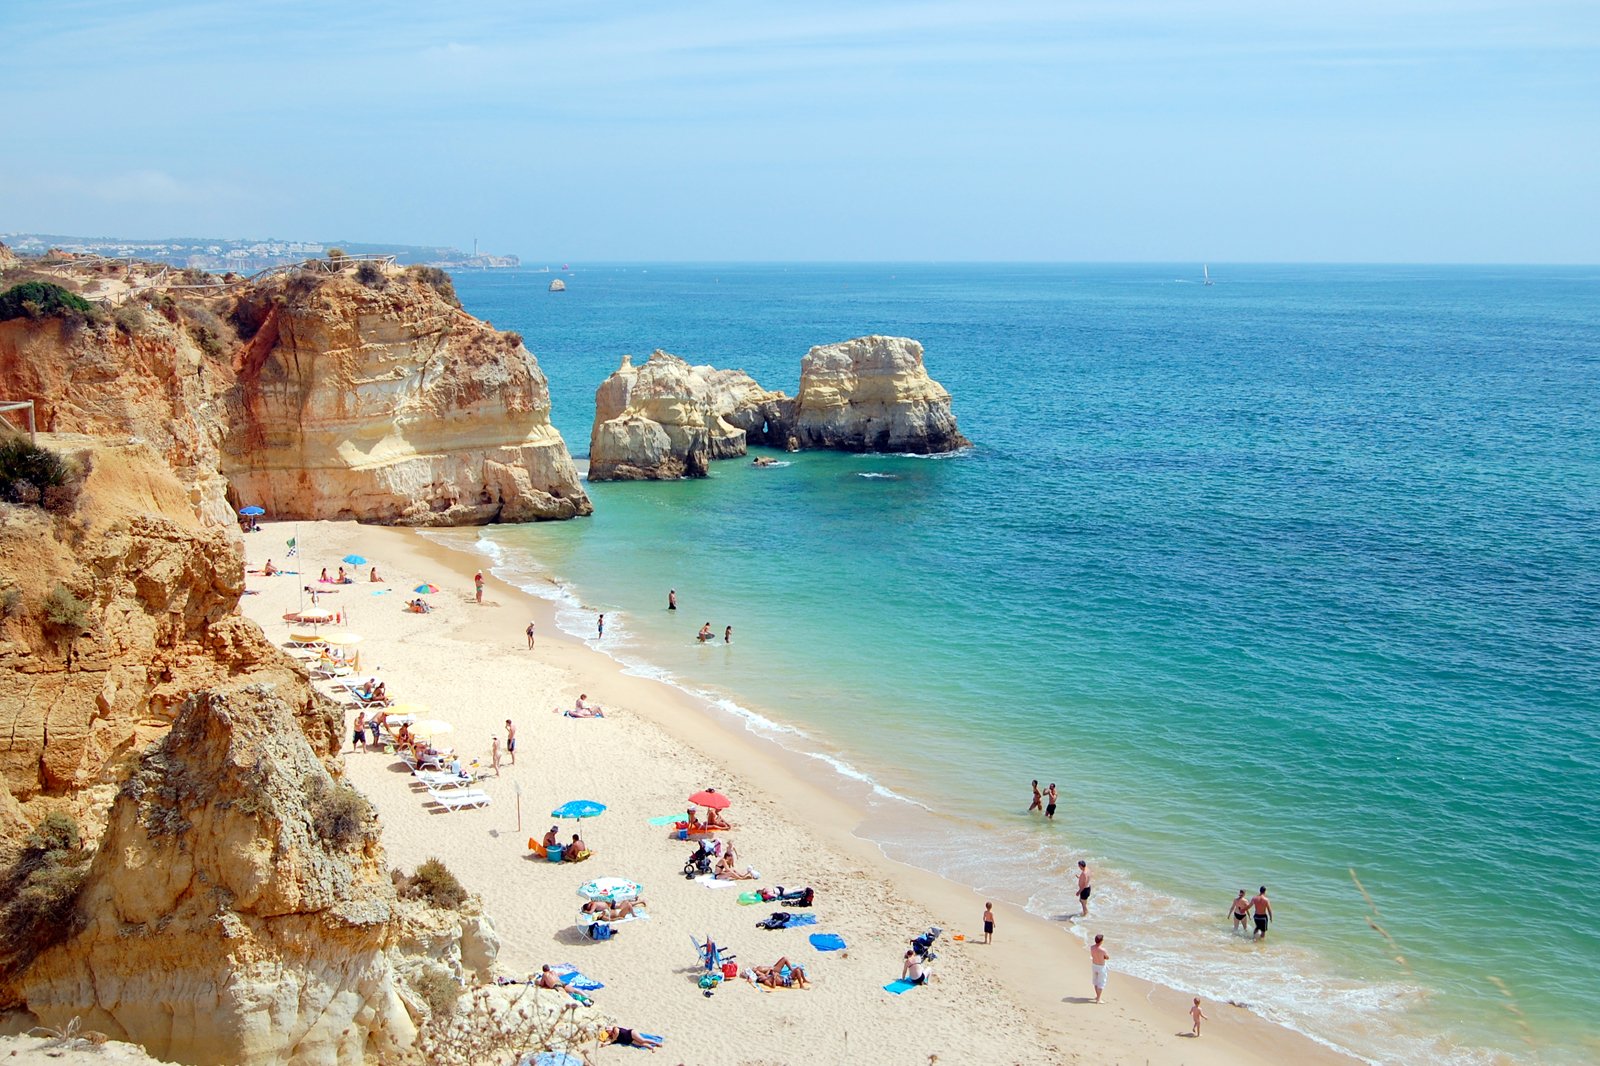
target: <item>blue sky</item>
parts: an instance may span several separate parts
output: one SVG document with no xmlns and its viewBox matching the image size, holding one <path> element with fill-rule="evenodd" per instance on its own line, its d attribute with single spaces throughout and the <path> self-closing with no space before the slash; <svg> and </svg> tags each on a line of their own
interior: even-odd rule
<svg viewBox="0 0 1600 1066">
<path fill-rule="evenodd" d="M 250 3 L 0 2 L 0 230 L 131 236 L 206 235 L 456 244 L 517 253 L 531 260 L 1033 260 L 1600 262 L 1600 2 L 1246 2 L 873 2 L 477 2 L 379 3 L 267 0 Z"/>
</svg>

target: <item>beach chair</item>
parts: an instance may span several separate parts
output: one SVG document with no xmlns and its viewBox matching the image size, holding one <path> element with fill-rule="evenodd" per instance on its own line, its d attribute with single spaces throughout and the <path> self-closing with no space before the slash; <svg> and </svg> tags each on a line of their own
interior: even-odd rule
<svg viewBox="0 0 1600 1066">
<path fill-rule="evenodd" d="M 490 805 L 491 799 L 488 793 L 474 789 L 447 789 L 441 790 L 429 785 L 427 789 L 431 801 L 452 812 L 468 808 L 479 809 Z"/>
<path fill-rule="evenodd" d="M 444 771 L 431 771 L 419 769 L 413 771 L 414 779 L 429 788 L 433 789 L 460 788 L 469 786 L 475 783 L 475 778 L 469 774 L 464 773 L 459 775 Z"/>
<path fill-rule="evenodd" d="M 737 956 L 720 948 L 709 935 L 704 942 L 697 940 L 690 933 L 692 942 L 695 946 L 700 957 L 700 961 L 704 969 L 709 972 L 721 972 L 725 963 L 732 963 Z"/>
</svg>

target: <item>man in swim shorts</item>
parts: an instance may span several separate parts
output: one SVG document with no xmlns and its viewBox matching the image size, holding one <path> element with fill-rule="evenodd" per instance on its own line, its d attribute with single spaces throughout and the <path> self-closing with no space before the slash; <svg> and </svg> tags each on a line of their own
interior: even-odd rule
<svg viewBox="0 0 1600 1066">
<path fill-rule="evenodd" d="M 1096 934 L 1093 944 L 1090 949 L 1092 982 L 1095 992 L 1095 1002 L 1100 1004 L 1107 980 L 1109 955 L 1103 948 L 1103 934 Z"/>
<path fill-rule="evenodd" d="M 515 727 L 511 719 L 506 719 L 505 723 L 507 736 L 506 747 L 512 765 L 516 764 L 516 732 Z"/>
<path fill-rule="evenodd" d="M 1055 783 L 1051 783 L 1046 791 L 1047 803 L 1045 810 L 1045 816 L 1047 820 L 1053 820 L 1057 804 L 1057 787 Z"/>
<path fill-rule="evenodd" d="M 1260 889 L 1258 895 L 1251 899 L 1250 906 L 1254 916 L 1254 940 L 1265 939 L 1272 914 L 1272 909 L 1270 901 L 1267 896 L 1266 886 L 1262 885 Z"/>
<path fill-rule="evenodd" d="M 983 914 L 983 918 L 984 944 L 992 943 L 995 922 L 992 902 L 986 902 Z"/>
<path fill-rule="evenodd" d="M 1085 860 L 1078 860 L 1077 893 L 1081 906 L 1081 917 L 1088 917 L 1088 903 L 1092 890 L 1090 873 Z"/>
</svg>

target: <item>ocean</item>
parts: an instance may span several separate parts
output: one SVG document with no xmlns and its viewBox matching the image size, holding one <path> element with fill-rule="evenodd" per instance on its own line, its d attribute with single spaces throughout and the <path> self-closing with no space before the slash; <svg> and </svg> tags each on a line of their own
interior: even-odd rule
<svg viewBox="0 0 1600 1066">
<path fill-rule="evenodd" d="M 603 648 L 632 669 L 694 690 L 861 795 L 868 834 L 892 855 L 1053 917 L 1077 912 L 1069 871 L 1084 857 L 1097 873 L 1089 927 L 1119 944 L 1118 968 L 1218 1000 L 1232 1000 L 1372 1062 L 1581 1062 L 1600 1057 L 1592 999 L 1600 987 L 1600 361 L 1600 268 L 1213 265 L 1207 287 L 1197 265 L 576 265 L 571 271 L 459 273 L 454 280 L 468 311 L 522 334 L 550 380 L 554 420 L 575 456 L 586 456 L 595 389 L 621 358 L 659 348 L 793 392 L 808 347 L 875 332 L 917 338 L 974 448 L 946 458 L 798 453 L 767 469 L 727 460 L 704 481 L 591 485 L 592 519 L 487 529 L 473 535 L 500 575 L 560 602 L 562 628 L 595 643 L 594 612 L 607 612 Z M 1278 917 L 1264 946 L 1232 935 L 1224 912 L 1236 892 L 1265 884 Z M 1033 777 L 1062 788 L 1055 823 L 1025 813 Z M 708 621 L 718 642 L 694 643 Z"/>
</svg>

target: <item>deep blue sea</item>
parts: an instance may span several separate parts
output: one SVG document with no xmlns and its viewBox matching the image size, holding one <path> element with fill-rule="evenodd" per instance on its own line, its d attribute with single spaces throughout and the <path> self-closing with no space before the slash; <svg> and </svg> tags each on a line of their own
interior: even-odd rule
<svg viewBox="0 0 1600 1066">
<path fill-rule="evenodd" d="M 930 373 L 949 389 L 971 452 L 938 459 L 801 452 L 774 469 L 728 460 L 701 482 L 591 485 L 592 519 L 488 530 L 480 543 L 502 574 L 564 600 L 563 625 L 592 641 L 594 610 L 608 612 L 604 648 L 634 668 L 701 692 L 866 797 L 869 833 L 892 854 L 1053 916 L 1076 910 L 1067 871 L 1083 856 L 1098 870 L 1091 929 L 1115 938 L 1119 967 L 1210 997 L 1246 1002 L 1272 1017 L 1378 1062 L 1595 1061 L 1600 1047 L 1600 567 L 1600 269 L 1211 265 L 1214 286 L 1201 286 L 1199 265 L 572 265 L 561 294 L 534 270 L 456 275 L 466 309 L 524 337 L 550 380 L 554 420 L 576 457 L 587 455 L 594 390 L 625 354 L 662 348 L 793 392 L 808 347 L 875 332 L 920 339 Z M 1265 883 L 1279 916 L 1266 946 L 1232 937 L 1224 912 L 1234 893 Z M 1055 825 L 1024 814 L 1031 777 L 1063 789 Z M 692 634 L 706 621 L 733 644 L 697 647 Z"/>
</svg>

